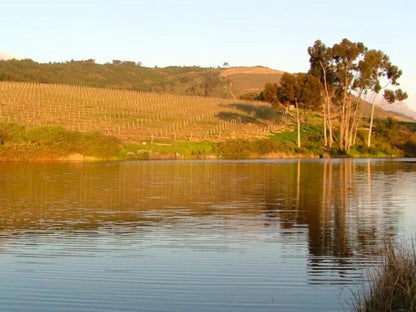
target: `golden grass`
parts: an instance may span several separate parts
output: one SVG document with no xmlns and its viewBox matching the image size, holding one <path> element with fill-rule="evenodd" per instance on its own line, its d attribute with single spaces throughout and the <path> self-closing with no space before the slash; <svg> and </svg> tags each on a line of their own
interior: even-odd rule
<svg viewBox="0 0 416 312">
<path fill-rule="evenodd" d="M 27 126 L 59 125 L 69 130 L 86 131 L 96 131 L 115 136 L 126 142 L 158 141 L 170 143 L 177 140 L 203 141 L 201 140 L 222 141 L 228 139 L 261 138 L 269 135 L 277 131 L 279 122 L 279 115 L 273 111 L 269 104 L 257 102 L 244 103 L 220 98 L 210 98 L 164 94 L 74 86 L 15 82 L 0 82 L 0 122 L 23 124 Z"/>
<path fill-rule="evenodd" d="M 403 245 L 393 247 L 393 243 L 390 242 L 385 245 L 383 261 L 380 266 L 370 273 L 370 282 L 368 290 L 364 290 L 357 296 L 354 310 L 358 312 L 389 312 L 416 311 L 416 252 L 414 243 L 406 247 Z"/>
<path fill-rule="evenodd" d="M 271 69 L 267 67 L 259 66 L 255 66 L 253 67 L 233 67 L 222 71 L 221 74 L 223 77 L 227 77 L 231 75 L 242 74 L 264 74 L 281 75 L 284 73 L 283 71 Z"/>
</svg>

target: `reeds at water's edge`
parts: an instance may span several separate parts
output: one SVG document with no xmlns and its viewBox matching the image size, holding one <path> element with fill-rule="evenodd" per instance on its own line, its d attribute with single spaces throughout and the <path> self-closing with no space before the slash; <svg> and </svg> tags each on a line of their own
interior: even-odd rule
<svg viewBox="0 0 416 312">
<path fill-rule="evenodd" d="M 414 238 L 411 243 L 407 244 L 403 243 L 395 244 L 391 241 L 386 242 L 383 251 L 381 264 L 369 272 L 369 280 L 368 285 L 363 287 L 364 288 L 355 295 L 353 307 L 353 311 L 360 312 L 381 312 L 385 311 L 394 312 L 398 311 L 402 312 L 406 311 L 416 312 L 416 241 Z"/>
</svg>

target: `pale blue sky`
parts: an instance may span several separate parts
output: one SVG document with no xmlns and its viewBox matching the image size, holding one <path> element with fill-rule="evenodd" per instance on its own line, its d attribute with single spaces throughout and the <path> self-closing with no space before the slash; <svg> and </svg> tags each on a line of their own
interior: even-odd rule
<svg viewBox="0 0 416 312">
<path fill-rule="evenodd" d="M 378 1 L 352 0 L 344 1 L 317 0 L 313 1 L 287 0 L 259 0 L 255 1 L 241 0 L 147 0 L 82 0 L 63 1 L 55 0 L 0 0 L 0 51 L 6 51 L 22 58 L 30 58 L 40 62 L 76 60 L 92 58 L 101 64 L 115 59 L 140 61 L 146 66 L 191 65 L 220 67 L 226 60 L 231 66 L 243 66 L 262 65 L 291 72 L 307 71 L 309 66 L 307 48 L 320 38 L 326 45 L 331 45 L 345 38 L 362 42 L 369 48 L 380 49 L 390 56 L 392 62 L 403 70 L 401 85 L 410 95 L 409 103 L 416 110 L 416 16 L 416 5 L 414 0 Z"/>
</svg>

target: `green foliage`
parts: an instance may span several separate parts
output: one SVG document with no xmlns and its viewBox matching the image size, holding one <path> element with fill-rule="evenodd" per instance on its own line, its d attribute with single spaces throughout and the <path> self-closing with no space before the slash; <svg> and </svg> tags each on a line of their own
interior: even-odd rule
<svg viewBox="0 0 416 312">
<path fill-rule="evenodd" d="M 0 124 L 0 131 L 3 137 L 3 144 L 0 153 L 0 158 L 11 160 L 51 159 L 55 159 L 73 154 L 78 154 L 103 159 L 110 159 L 118 157 L 121 149 L 119 141 L 112 137 L 99 133 L 83 133 L 75 131 L 70 131 L 58 126 L 45 126 L 34 128 L 27 128 L 23 126 L 15 124 Z"/>
<path fill-rule="evenodd" d="M 277 91 L 277 98 L 279 102 L 287 106 L 287 105 L 292 104 L 294 105 L 296 101 L 299 88 L 297 81 L 296 76 L 288 73 L 284 73 L 281 78 L 279 88 L 275 91 Z"/>
<path fill-rule="evenodd" d="M 264 89 L 264 90 L 261 95 L 262 100 L 263 100 L 272 104 L 273 106 L 278 99 L 277 96 L 277 93 L 278 87 L 276 83 L 266 83 Z"/>
<path fill-rule="evenodd" d="M 321 107 L 321 88 L 319 79 L 310 74 L 299 73 L 295 75 L 284 73 L 281 78 L 278 86 L 276 83 L 266 83 L 264 89 L 256 99 L 268 102 L 276 107 L 280 103 L 286 106 L 290 104 L 294 105 L 299 104 L 299 107 L 301 107 L 312 110 L 319 110 Z"/>
<path fill-rule="evenodd" d="M 297 96 L 298 100 L 301 104 L 301 107 L 315 111 L 320 111 L 322 102 L 321 90 L 321 86 L 318 78 L 310 74 L 305 74 L 301 73 L 296 75 L 298 88 L 297 92 Z"/>
<path fill-rule="evenodd" d="M 221 79 L 217 72 L 213 71 L 214 70 L 210 70 L 203 74 L 201 85 L 200 85 L 204 93 L 203 95 L 206 97 L 212 94 L 216 86 L 220 84 L 221 80 Z"/>
<path fill-rule="evenodd" d="M 275 135 L 270 138 L 273 142 L 274 141 L 286 144 L 286 146 L 291 148 L 288 151 L 292 150 L 294 152 L 311 155 L 321 155 L 323 152 L 323 142 L 322 127 L 306 124 L 302 126 L 301 132 L 302 148 L 298 149 L 297 146 L 297 131 L 286 131 Z"/>
<path fill-rule="evenodd" d="M 260 140 L 229 140 L 224 142 L 218 143 L 218 151 L 217 155 L 221 158 L 228 159 L 243 159 L 259 157 L 266 156 L 269 154 L 280 154 L 291 155 L 295 154 L 295 150 L 294 145 L 288 142 L 266 139 L 262 139 Z"/>
<path fill-rule="evenodd" d="M 374 137 L 372 146 L 368 148 L 366 141 L 368 130 L 364 130 L 358 131 L 356 144 L 348 153 L 344 153 L 345 156 L 358 157 L 416 157 L 416 123 L 399 122 L 391 118 L 386 119 L 380 119 L 375 121 L 374 130 Z M 340 156 L 340 151 L 333 151 L 332 156 Z"/>
</svg>

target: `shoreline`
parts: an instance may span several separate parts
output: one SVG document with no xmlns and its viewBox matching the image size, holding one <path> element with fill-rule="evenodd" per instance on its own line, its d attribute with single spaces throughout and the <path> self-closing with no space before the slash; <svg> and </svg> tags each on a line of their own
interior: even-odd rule
<svg viewBox="0 0 416 312">
<path fill-rule="evenodd" d="M 87 156 L 79 154 L 72 154 L 67 156 L 47 157 L 36 157 L 25 159 L 13 159 L 0 157 L 0 163 L 75 163 L 112 162 L 135 161 L 192 161 L 215 160 L 233 161 L 256 160 L 307 160 L 330 159 L 411 159 L 415 157 L 397 156 L 348 156 L 342 155 L 330 156 L 326 155 L 323 157 L 320 155 L 307 155 L 301 154 L 295 155 L 280 153 L 274 153 L 270 155 L 253 155 L 252 157 L 240 158 L 228 158 L 218 157 L 214 155 L 207 155 L 204 157 L 194 157 L 188 158 L 181 155 L 163 154 L 153 155 L 146 159 L 138 159 L 130 157 L 99 158 L 97 157 Z"/>
</svg>

